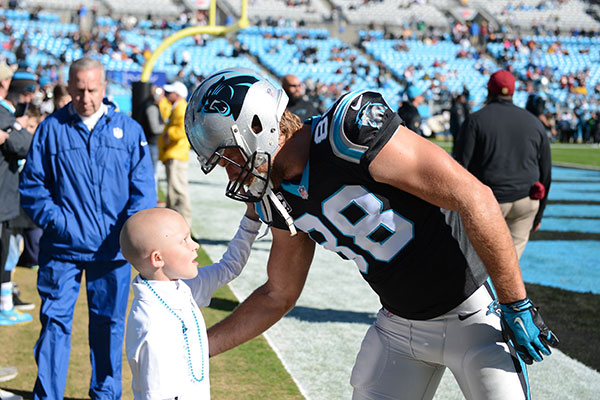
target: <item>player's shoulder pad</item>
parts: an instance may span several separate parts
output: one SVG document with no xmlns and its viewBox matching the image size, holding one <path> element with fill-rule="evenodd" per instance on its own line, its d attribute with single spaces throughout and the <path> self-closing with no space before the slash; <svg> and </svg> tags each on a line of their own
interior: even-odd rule
<svg viewBox="0 0 600 400">
<path fill-rule="evenodd" d="M 336 156 L 350 162 L 359 163 L 361 158 L 375 139 L 383 133 L 383 129 L 387 126 L 386 122 L 390 121 L 395 115 L 381 94 L 373 91 L 359 90 L 344 95 L 326 111 L 315 126 L 313 135 L 316 144 L 328 137 L 332 149 Z"/>
</svg>

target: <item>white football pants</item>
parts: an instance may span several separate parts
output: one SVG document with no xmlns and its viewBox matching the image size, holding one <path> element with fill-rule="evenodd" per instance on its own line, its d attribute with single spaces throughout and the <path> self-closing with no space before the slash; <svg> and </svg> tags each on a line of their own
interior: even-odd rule
<svg viewBox="0 0 600 400">
<path fill-rule="evenodd" d="M 404 319 L 384 309 L 379 311 L 376 321 L 369 329 L 362 343 L 351 377 L 351 383 L 354 388 L 353 400 L 398 399 L 432 399 L 447 366 L 453 374 L 467 400 L 496 399 L 509 400 L 530 399 L 526 366 L 516 356 L 513 349 L 503 341 L 499 316 L 491 306 L 493 299 L 484 285 L 460 305 L 446 314 L 433 319 L 422 321 Z"/>
</svg>

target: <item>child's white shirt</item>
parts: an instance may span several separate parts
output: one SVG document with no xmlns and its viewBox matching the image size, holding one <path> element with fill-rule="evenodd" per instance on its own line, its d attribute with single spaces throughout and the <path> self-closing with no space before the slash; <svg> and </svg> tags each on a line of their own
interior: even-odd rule
<svg viewBox="0 0 600 400">
<path fill-rule="evenodd" d="M 132 282 L 134 297 L 128 318 L 126 332 L 126 354 L 132 373 L 132 387 L 135 399 L 176 399 L 180 400 L 193 399 L 209 399 L 210 395 L 208 342 L 205 323 L 199 308 L 208 305 L 215 290 L 231 281 L 240 274 L 247 261 L 252 245 L 262 223 L 244 217 L 237 232 L 220 261 L 209 266 L 199 268 L 197 277 L 188 280 L 168 281 L 144 281 L 138 274 Z M 185 336 L 183 332 L 182 321 L 186 328 Z"/>
</svg>

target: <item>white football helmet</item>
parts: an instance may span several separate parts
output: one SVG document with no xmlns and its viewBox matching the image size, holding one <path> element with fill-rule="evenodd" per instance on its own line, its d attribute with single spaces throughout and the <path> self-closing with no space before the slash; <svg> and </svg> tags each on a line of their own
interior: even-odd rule
<svg viewBox="0 0 600 400">
<path fill-rule="evenodd" d="M 269 180 L 271 168 L 271 159 L 278 148 L 280 129 L 279 124 L 288 102 L 288 97 L 283 90 L 275 87 L 264 77 L 252 70 L 244 68 L 230 68 L 218 72 L 204 80 L 191 96 L 185 115 L 185 128 L 188 139 L 197 156 L 204 173 L 209 173 L 221 159 L 238 166 L 242 171 L 237 180 L 229 183 L 226 189 L 226 195 L 231 198 L 247 202 L 257 202 L 261 200 L 269 187 Z M 238 148 L 246 160 L 246 165 L 240 165 L 222 155 L 228 148 Z M 256 168 L 267 162 L 267 173 L 259 173 Z"/>
</svg>

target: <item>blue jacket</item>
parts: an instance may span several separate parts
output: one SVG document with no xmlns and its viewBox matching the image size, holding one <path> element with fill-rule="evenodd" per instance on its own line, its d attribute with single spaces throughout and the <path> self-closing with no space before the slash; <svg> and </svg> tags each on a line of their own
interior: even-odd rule
<svg viewBox="0 0 600 400">
<path fill-rule="evenodd" d="M 123 260 L 119 244 L 119 236 L 121 228 L 127 218 L 140 210 L 156 206 L 156 192 L 152 165 L 148 146 L 141 126 L 131 118 L 117 111 L 110 105 L 91 133 L 75 112 L 73 106 L 69 104 L 44 120 L 36 132 L 22 175 L 20 185 L 21 201 L 23 209 L 44 232 L 40 242 L 40 263 L 50 259 L 83 261 Z"/>
</svg>

